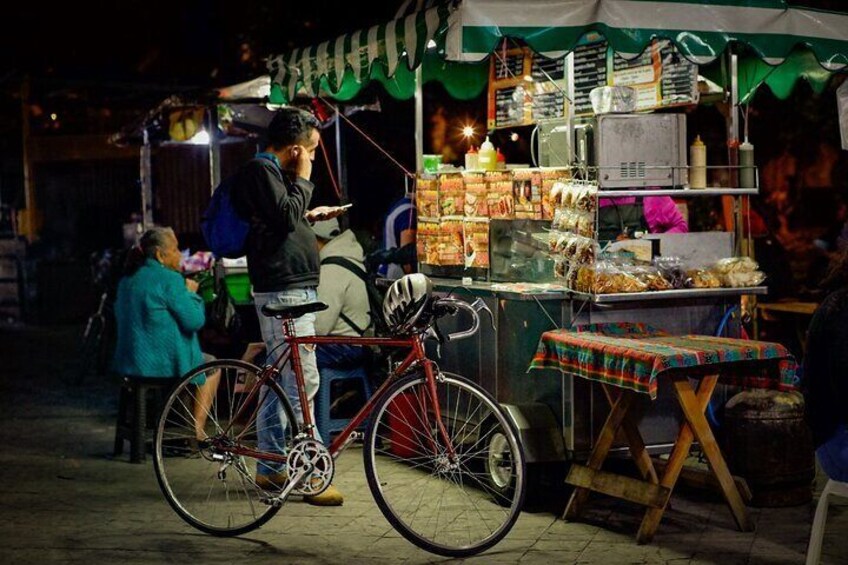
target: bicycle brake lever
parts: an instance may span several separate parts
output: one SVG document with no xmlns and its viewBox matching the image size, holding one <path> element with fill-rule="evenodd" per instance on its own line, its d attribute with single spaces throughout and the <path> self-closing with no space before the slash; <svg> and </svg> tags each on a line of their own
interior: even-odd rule
<svg viewBox="0 0 848 565">
<path fill-rule="evenodd" d="M 493 331 L 497 331 L 496 325 L 495 325 L 493 312 L 491 310 L 482 298 L 478 297 L 470 306 L 473 309 L 479 314 L 480 311 L 485 311 L 488 315 Z"/>
<path fill-rule="evenodd" d="M 436 356 L 441 360 L 441 345 L 445 342 L 444 337 L 438 327 L 435 323 L 427 329 L 424 335 L 425 339 L 430 338 L 435 339 L 436 343 Z"/>
</svg>

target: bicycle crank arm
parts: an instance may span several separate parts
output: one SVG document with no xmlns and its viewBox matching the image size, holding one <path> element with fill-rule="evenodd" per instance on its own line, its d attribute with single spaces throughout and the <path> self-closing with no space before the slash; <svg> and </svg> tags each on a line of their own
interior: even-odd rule
<svg viewBox="0 0 848 565">
<path fill-rule="evenodd" d="M 339 448 L 332 456 L 335 461 L 341 454 L 351 443 L 355 441 L 364 439 L 364 433 L 357 431 L 352 431 L 342 445 Z"/>
<path fill-rule="evenodd" d="M 291 492 L 301 481 L 304 477 L 312 473 L 314 469 L 314 465 L 307 465 L 300 469 L 294 476 L 290 477 L 288 483 L 280 493 L 270 498 L 268 502 L 274 506 L 282 506 Z"/>
</svg>

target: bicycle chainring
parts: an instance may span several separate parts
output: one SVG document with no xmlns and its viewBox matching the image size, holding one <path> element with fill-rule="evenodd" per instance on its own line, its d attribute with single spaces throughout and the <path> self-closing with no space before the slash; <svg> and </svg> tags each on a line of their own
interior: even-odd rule
<svg viewBox="0 0 848 565">
<path fill-rule="evenodd" d="M 312 439 L 306 439 L 297 443 L 288 454 L 287 463 L 288 472 L 290 477 L 297 475 L 302 469 L 312 467 L 312 468 L 293 489 L 293 493 L 306 496 L 313 496 L 321 493 L 329 487 L 334 476 L 334 460 L 325 446 L 321 443 Z"/>
</svg>

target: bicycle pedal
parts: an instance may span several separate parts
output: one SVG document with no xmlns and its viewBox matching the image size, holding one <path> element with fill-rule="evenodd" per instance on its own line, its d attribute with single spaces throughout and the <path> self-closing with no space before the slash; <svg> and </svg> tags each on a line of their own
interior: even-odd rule
<svg viewBox="0 0 848 565">
<path fill-rule="evenodd" d="M 273 507 L 278 508 L 282 506 L 284 501 L 280 497 L 276 496 L 261 495 L 259 498 L 259 502 L 266 505 Z"/>
</svg>

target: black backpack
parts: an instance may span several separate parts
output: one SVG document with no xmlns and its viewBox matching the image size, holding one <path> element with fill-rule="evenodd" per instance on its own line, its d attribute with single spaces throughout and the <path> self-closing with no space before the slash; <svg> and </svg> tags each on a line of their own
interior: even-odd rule
<svg viewBox="0 0 848 565">
<path fill-rule="evenodd" d="M 330 264 L 340 266 L 348 270 L 358 277 L 364 282 L 368 299 L 370 311 L 369 314 L 371 321 L 369 325 L 364 328 L 359 327 L 342 312 L 339 317 L 360 335 L 363 335 L 369 327 L 374 326 L 374 331 L 376 336 L 389 336 L 388 325 L 385 320 L 383 314 L 383 304 L 384 296 L 380 289 L 375 285 L 375 277 L 371 275 L 351 260 L 341 257 L 333 256 L 325 258 L 321 261 L 321 265 L 325 265 Z"/>
</svg>

